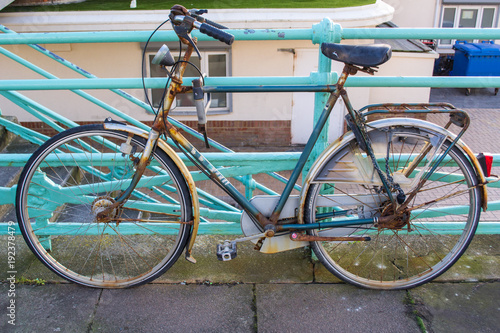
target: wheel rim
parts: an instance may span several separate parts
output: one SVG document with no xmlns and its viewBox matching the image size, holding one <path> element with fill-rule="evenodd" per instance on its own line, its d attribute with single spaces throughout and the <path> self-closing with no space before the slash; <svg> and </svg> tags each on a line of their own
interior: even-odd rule
<svg viewBox="0 0 500 333">
<path fill-rule="evenodd" d="M 313 247 L 319 258 L 332 273 L 344 280 L 364 287 L 382 289 L 399 289 L 413 287 L 433 279 L 448 269 L 461 255 L 471 240 L 479 218 L 479 197 L 474 173 L 469 163 L 461 153 L 454 149 L 449 153 L 452 158 L 439 165 L 434 174 L 422 187 L 408 207 L 409 218 L 391 227 L 386 224 L 357 226 L 310 232 L 314 235 L 329 236 L 367 236 L 372 240 L 364 242 L 314 242 Z M 381 220 L 387 213 L 387 196 L 378 193 L 381 185 L 368 182 L 366 176 L 359 176 L 363 161 L 355 158 L 361 154 L 352 140 L 339 151 L 326 165 L 315 177 L 309 195 L 310 201 L 305 213 L 306 223 L 344 219 L 348 216 L 355 218 L 368 218 L 377 217 Z M 386 158 L 387 142 L 391 142 L 388 165 L 395 182 L 400 183 L 407 194 L 418 181 L 433 164 L 423 162 L 407 177 L 403 175 L 426 142 L 434 141 L 435 145 L 428 154 L 438 156 L 448 145 L 436 143 L 439 134 L 427 130 L 404 127 L 395 127 L 388 131 L 371 130 L 370 135 L 377 158 Z M 350 211 L 347 215 L 336 218 L 328 218 L 331 211 Z M 335 183 L 328 183 L 328 177 L 335 179 Z M 381 167 L 385 171 L 385 162 Z"/>
<path fill-rule="evenodd" d="M 27 172 L 24 184 L 22 204 L 18 211 L 21 217 L 22 230 L 35 254 L 53 271 L 67 279 L 84 285 L 96 287 L 125 287 L 144 283 L 154 278 L 173 264 L 182 250 L 189 232 L 189 225 L 182 223 L 191 215 L 185 190 L 173 174 L 175 170 L 165 162 L 166 156 L 156 154 L 136 189 L 125 205 L 114 208 L 105 218 L 98 217 L 99 213 L 112 205 L 117 194 L 126 188 L 133 173 L 134 161 L 141 153 L 144 145 L 140 139 L 134 139 L 129 143 L 133 154 L 122 154 L 119 147 L 128 139 L 125 135 L 115 132 L 94 130 L 75 133 L 60 139 L 38 156 Z M 98 155 L 103 151 L 107 155 Z"/>
</svg>

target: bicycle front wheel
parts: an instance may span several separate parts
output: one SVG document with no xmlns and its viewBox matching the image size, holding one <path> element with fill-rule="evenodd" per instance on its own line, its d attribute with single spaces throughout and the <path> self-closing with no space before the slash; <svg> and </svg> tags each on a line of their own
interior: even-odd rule
<svg viewBox="0 0 500 333">
<path fill-rule="evenodd" d="M 136 286 L 153 280 L 172 266 L 184 249 L 191 230 L 189 223 L 193 218 L 191 198 L 187 185 L 179 169 L 166 153 L 158 149 L 153 153 L 151 161 L 139 183 L 128 200 L 123 205 L 116 208 L 105 218 L 97 214 L 114 203 L 116 198 L 130 183 L 135 171 L 135 166 L 145 147 L 145 139 L 127 133 L 107 130 L 101 125 L 89 125 L 70 129 L 55 136 L 42 145 L 29 160 L 20 177 L 16 198 L 16 212 L 21 231 L 30 249 L 52 271 L 66 279 L 86 286 L 102 288 L 116 288 Z"/>
<path fill-rule="evenodd" d="M 438 164 L 438 160 L 448 149 L 450 142 L 440 131 L 416 126 L 392 126 L 368 130 L 377 163 L 403 190 L 409 199 L 405 213 L 393 218 L 395 212 L 369 157 L 359 149 L 355 139 L 347 140 L 318 166 L 308 188 L 304 210 L 305 223 L 340 222 L 341 227 L 310 231 L 309 235 L 329 237 L 348 237 L 341 240 L 317 241 L 311 242 L 314 252 L 327 269 L 342 280 L 361 287 L 376 289 L 405 289 L 415 287 L 431 280 L 443 273 L 457 261 L 469 245 L 477 226 L 480 214 L 480 196 L 476 174 L 470 162 L 456 146 L 452 147 L 443 161 Z M 349 220 L 366 219 L 374 221 L 367 224 L 349 225 Z M 393 189 L 394 198 L 399 193 Z"/>
</svg>

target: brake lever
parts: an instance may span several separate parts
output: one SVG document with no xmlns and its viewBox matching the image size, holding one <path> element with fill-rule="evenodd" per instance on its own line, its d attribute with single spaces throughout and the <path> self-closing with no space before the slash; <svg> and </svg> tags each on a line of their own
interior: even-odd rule
<svg viewBox="0 0 500 333">
<path fill-rule="evenodd" d="M 197 15 L 202 15 L 208 13 L 208 10 L 206 9 L 198 9 L 194 8 L 189 10 L 188 10 L 190 14 L 190 15 L 194 16 L 193 15 L 199 16 Z"/>
<path fill-rule="evenodd" d="M 198 132 L 202 133 L 204 137 L 205 143 L 206 148 L 210 148 L 207 133 L 207 119 L 206 115 L 209 108 L 211 104 L 211 96 L 209 92 L 207 95 L 207 102 L 204 106 L 204 93 L 202 88 L 203 84 L 202 78 L 199 78 L 192 81 L 193 89 L 193 95 L 195 103 L 198 119 Z"/>
<path fill-rule="evenodd" d="M 196 21 L 200 22 L 201 23 L 206 23 L 212 26 L 222 30 L 228 29 L 229 28 L 225 26 L 218 23 L 205 18 L 206 17 L 202 17 L 203 14 L 208 13 L 208 10 L 204 9 L 199 10 L 197 9 L 192 9 L 188 11 L 190 16 L 196 19 Z"/>
<path fill-rule="evenodd" d="M 195 50 L 198 55 L 199 59 L 201 59 L 201 55 L 199 50 L 196 45 L 196 44 L 192 39 L 190 35 L 190 33 L 193 27 L 193 23 L 195 22 L 195 19 L 190 16 L 185 16 L 181 24 L 175 24 L 172 22 L 173 29 L 180 38 L 185 40 L 193 46 Z"/>
</svg>

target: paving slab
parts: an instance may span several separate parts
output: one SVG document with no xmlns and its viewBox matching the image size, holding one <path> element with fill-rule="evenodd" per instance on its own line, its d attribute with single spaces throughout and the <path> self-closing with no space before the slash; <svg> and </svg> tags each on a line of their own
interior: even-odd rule
<svg viewBox="0 0 500 333">
<path fill-rule="evenodd" d="M 495 88 L 475 88 L 470 90 L 470 95 L 465 95 L 466 89 L 464 88 L 432 88 L 430 95 L 430 102 L 445 102 L 453 104 L 456 108 L 487 108 L 498 109 L 500 95 L 496 97 L 494 93 Z"/>
<path fill-rule="evenodd" d="M 466 251 L 458 261 L 446 272 L 435 280 L 441 282 L 460 282 L 464 281 L 468 282 L 491 281 L 500 280 L 500 248 L 498 244 L 500 244 L 500 235 L 475 235 L 471 243 Z"/>
<path fill-rule="evenodd" d="M 25 243 L 23 237 L 19 234 L 15 236 L 15 241 L 9 243 L 9 235 L 0 235 L 0 281 L 5 281 L 9 275 L 8 271 L 15 271 L 17 278 L 21 277 L 37 259 Z M 14 242 L 15 251 L 14 255 L 9 247 Z M 8 261 L 10 254 L 14 260 Z M 9 267 L 12 263 L 13 267 Z"/>
<path fill-rule="evenodd" d="M 342 284 L 268 284 L 256 286 L 256 300 L 258 332 L 416 332 L 421 332 L 405 302 L 406 296 L 406 291 L 379 291 L 365 290 Z"/>
<path fill-rule="evenodd" d="M 23 278 L 28 280 L 41 279 L 52 283 L 57 282 L 66 282 L 66 280 L 58 276 L 51 271 L 43 264 L 36 257 L 31 251 L 20 234 L 17 233 L 15 243 L 16 250 L 15 257 L 15 274 L 17 279 Z M 0 244 L 3 244 L 0 248 L 0 281 L 5 281 L 8 275 L 7 271 L 13 271 L 8 267 L 9 263 L 7 260 L 8 248 L 7 246 L 8 242 L 8 236 L 0 236 Z"/>
<path fill-rule="evenodd" d="M 410 292 L 415 301 L 418 313 L 425 321 L 426 327 L 429 332 L 482 332 L 484 333 L 500 331 L 500 282 L 492 283 L 433 283 L 422 286 L 412 290 Z"/>
<path fill-rule="evenodd" d="M 91 329 L 94 332 L 117 332 L 121 331 L 144 332 L 254 332 L 254 319 L 253 302 L 254 294 L 252 285 L 147 285 L 141 287 L 123 290 L 103 290 Z"/>
<path fill-rule="evenodd" d="M 180 257 L 172 268 L 155 281 L 159 282 L 180 283 L 178 282 L 197 283 L 208 281 L 214 283 L 232 283 L 236 282 L 251 283 L 270 283 L 274 282 L 285 283 L 302 283 L 313 282 L 313 267 L 310 257 L 310 251 L 307 247 L 274 254 L 263 254 L 253 249 L 253 243 L 245 242 L 237 244 L 238 254 L 236 258 L 230 261 L 223 262 L 218 260 L 216 254 L 216 245 L 227 239 L 231 240 L 241 236 L 199 235 L 192 252 L 198 263 L 193 264 Z"/>
<path fill-rule="evenodd" d="M 15 285 L 15 296 L 8 297 L 8 293 L 10 289 L 10 284 L 2 284 L 0 288 L 2 296 L 0 299 L 1 316 L 0 325 L 0 332 L 87 332 L 89 325 L 91 322 L 101 290 L 81 287 L 76 285 L 64 284 L 57 284 L 40 286 L 32 285 Z M 15 326 L 8 323 L 7 308 L 10 304 L 10 300 L 15 300 Z"/>
<path fill-rule="evenodd" d="M 470 282 L 489 281 L 496 281 L 500 280 L 500 248 L 498 244 L 500 244 L 500 235 L 475 235 L 469 247 L 459 260 L 446 272 L 442 275 L 435 279 L 435 281 L 446 282 L 459 282 L 466 281 Z M 314 281 L 317 283 L 337 283 L 341 281 L 332 274 L 318 261 L 313 261 L 314 265 Z"/>
</svg>

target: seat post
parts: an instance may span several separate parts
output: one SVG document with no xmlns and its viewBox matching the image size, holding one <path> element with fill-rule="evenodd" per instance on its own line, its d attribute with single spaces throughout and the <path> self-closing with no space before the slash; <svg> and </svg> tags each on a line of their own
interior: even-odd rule
<svg viewBox="0 0 500 333">
<path fill-rule="evenodd" d="M 337 90 L 340 91 L 342 90 L 345 83 L 349 75 L 354 75 L 357 73 L 358 69 L 357 67 L 350 64 L 345 64 L 345 65 L 341 74 L 337 82 L 336 87 L 337 85 Z"/>
</svg>

